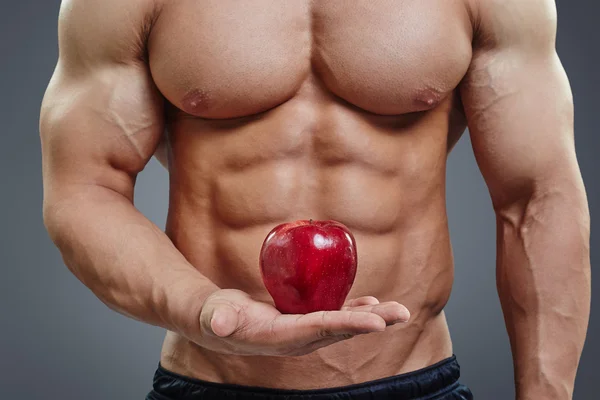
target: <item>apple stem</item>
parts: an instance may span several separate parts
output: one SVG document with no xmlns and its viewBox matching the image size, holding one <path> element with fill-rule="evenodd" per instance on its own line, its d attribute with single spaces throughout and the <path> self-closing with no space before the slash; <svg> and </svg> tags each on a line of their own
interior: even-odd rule
<svg viewBox="0 0 600 400">
<path fill-rule="evenodd" d="M 312 224 L 313 222 L 313 221 L 311 218 L 309 221 L 309 224 Z"/>
</svg>

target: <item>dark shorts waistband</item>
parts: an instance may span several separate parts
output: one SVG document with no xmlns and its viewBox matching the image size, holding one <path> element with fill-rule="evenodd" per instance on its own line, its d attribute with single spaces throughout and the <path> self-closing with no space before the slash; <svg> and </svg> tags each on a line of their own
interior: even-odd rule
<svg viewBox="0 0 600 400">
<path fill-rule="evenodd" d="M 459 383 L 460 368 L 455 355 L 425 368 L 404 374 L 353 385 L 323 389 L 309 390 L 287 390 L 216 383 L 204 381 L 183 376 L 167 370 L 159 365 L 154 377 L 153 389 L 145 400 L 243 400 L 247 399 L 258 400 L 365 400 L 381 399 L 412 400 L 418 399 L 425 400 L 469 400 L 473 398 L 469 389 Z"/>
</svg>

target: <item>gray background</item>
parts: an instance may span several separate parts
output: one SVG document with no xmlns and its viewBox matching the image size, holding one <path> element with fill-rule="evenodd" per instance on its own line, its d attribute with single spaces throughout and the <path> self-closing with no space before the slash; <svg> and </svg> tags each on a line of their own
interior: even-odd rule
<svg viewBox="0 0 600 400">
<path fill-rule="evenodd" d="M 117 399 L 142 399 L 150 387 L 164 332 L 128 319 L 110 311 L 70 274 L 44 231 L 41 213 L 42 192 L 38 116 L 40 101 L 57 58 L 56 31 L 59 0 L 2 0 L 0 11 L 0 88 L 3 95 L 0 99 L 0 262 L 2 270 L 0 281 L 0 399 L 79 399 L 94 400 Z M 456 352 L 462 365 L 463 381 L 470 386 L 478 399 L 497 400 L 514 398 L 511 357 L 495 287 L 495 221 L 487 191 L 475 164 L 466 134 L 451 155 L 448 176 L 448 205 L 456 263 L 456 282 L 450 302 L 446 309 Z M 586 184 L 593 218 L 600 207 L 600 185 L 595 176 L 600 164 L 596 157 L 600 140 L 595 120 L 598 114 L 600 35 L 594 28 L 600 9 L 598 2 L 572 0 L 559 2 L 558 49 L 572 84 L 576 106 L 576 131 L 578 155 Z M 600 356 L 598 303 L 600 299 L 598 280 L 595 280 L 591 323 L 576 385 L 575 400 L 590 400 L 599 397 L 594 388 L 598 386 L 597 360 Z M 159 226 L 164 226 L 167 207 L 167 174 L 153 161 L 140 176 L 136 191 L 137 206 Z M 592 235 L 592 264 L 598 264 L 600 245 L 597 235 Z M 593 230 L 598 227 L 598 219 L 593 219 Z"/>
</svg>

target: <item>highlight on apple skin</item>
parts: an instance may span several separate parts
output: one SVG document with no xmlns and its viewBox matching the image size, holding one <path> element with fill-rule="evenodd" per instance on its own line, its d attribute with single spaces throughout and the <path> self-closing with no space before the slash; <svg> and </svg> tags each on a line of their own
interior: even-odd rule
<svg viewBox="0 0 600 400">
<path fill-rule="evenodd" d="M 318 311 L 340 310 L 343 305 L 355 279 L 357 264 L 356 242 L 350 230 L 340 222 L 330 220 L 324 221 L 300 220 L 278 225 L 268 234 L 263 243 L 260 254 L 260 267 L 262 279 L 278 310 L 287 314 L 303 314 Z"/>
</svg>

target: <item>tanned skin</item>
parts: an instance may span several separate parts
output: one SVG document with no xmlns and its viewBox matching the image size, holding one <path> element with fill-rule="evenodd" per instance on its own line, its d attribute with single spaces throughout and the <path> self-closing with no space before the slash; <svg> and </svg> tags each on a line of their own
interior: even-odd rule
<svg viewBox="0 0 600 400">
<path fill-rule="evenodd" d="M 468 124 L 476 158 L 490 191 L 497 218 L 498 243 L 497 284 L 512 348 L 518 399 L 570 399 L 587 328 L 590 301 L 589 212 L 574 147 L 572 99 L 568 81 L 555 50 L 556 12 L 551 0 L 310 1 L 70 0 L 63 2 L 60 17 L 60 58 L 43 102 L 41 120 L 43 153 L 45 222 L 69 269 L 108 306 L 122 314 L 168 330 L 161 357 L 164 368 L 203 380 L 256 386 L 302 389 L 330 387 L 372 380 L 422 368 L 452 355 L 452 345 L 443 311 L 451 290 L 454 270 L 445 205 L 446 157 Z M 301 315 L 279 315 L 262 283 L 258 267 L 259 246 L 270 229 L 279 223 L 305 218 L 338 220 L 350 227 L 356 238 L 359 257 L 358 273 L 346 306 L 342 311 Z M 155 154 L 170 171 L 170 201 L 166 231 L 162 231 L 136 209 L 132 200 L 136 177 Z"/>
</svg>

